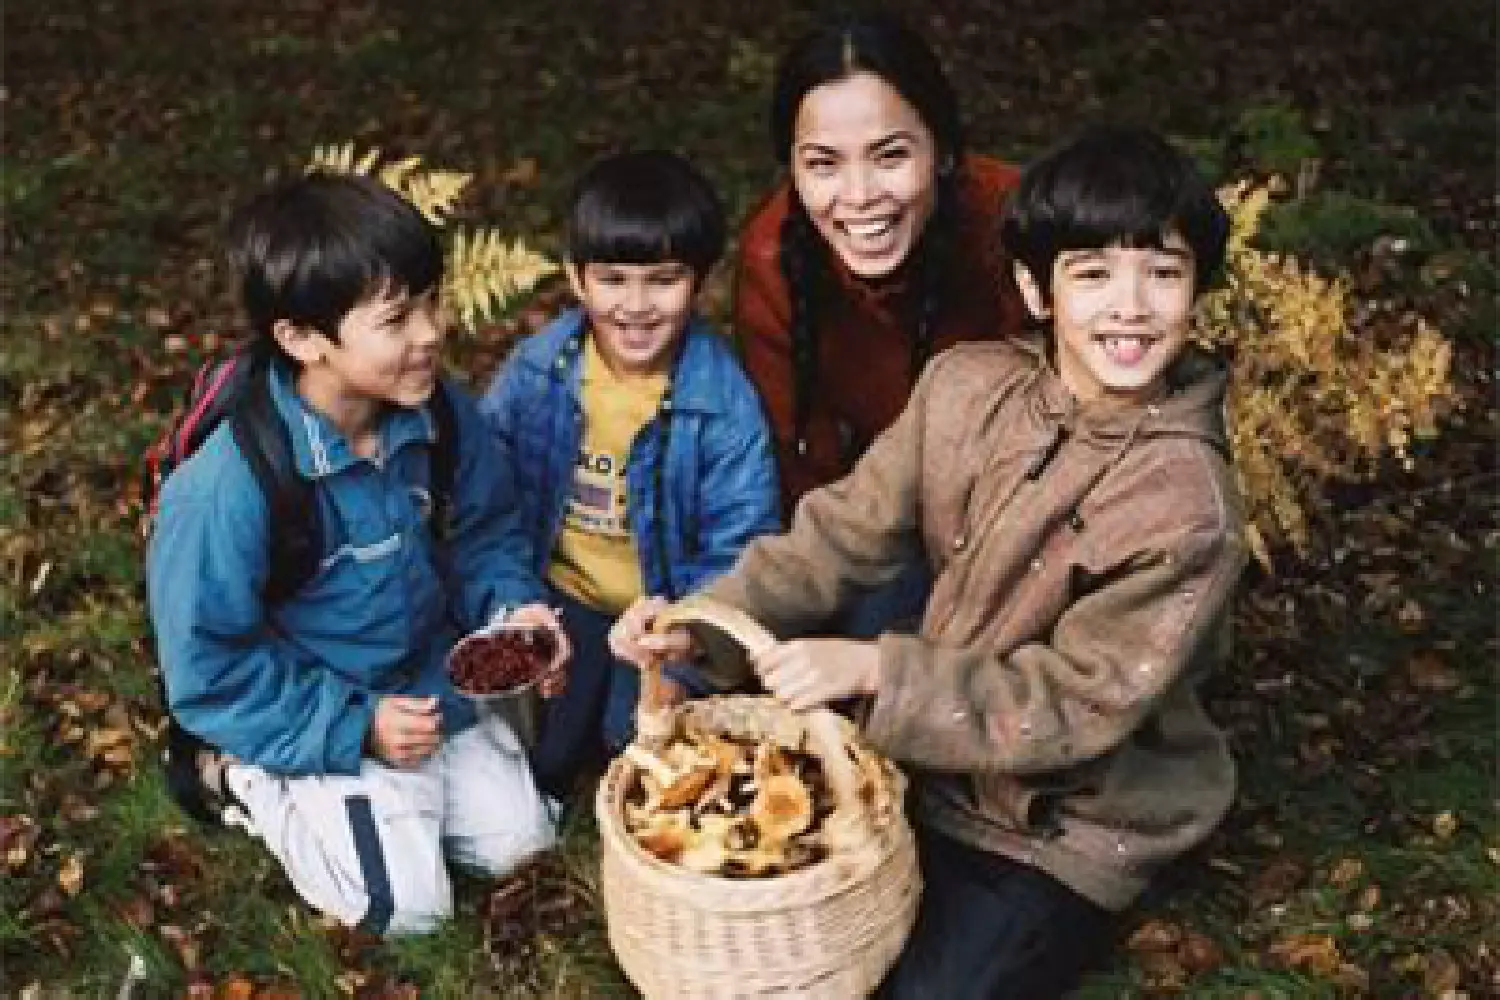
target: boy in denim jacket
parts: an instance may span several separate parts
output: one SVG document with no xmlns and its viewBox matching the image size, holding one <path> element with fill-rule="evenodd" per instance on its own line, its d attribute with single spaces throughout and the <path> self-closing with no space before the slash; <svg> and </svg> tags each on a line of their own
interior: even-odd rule
<svg viewBox="0 0 1500 1000">
<path fill-rule="evenodd" d="M 316 574 L 285 600 L 267 600 L 272 527 L 266 501 L 226 419 L 164 483 L 148 557 L 149 601 L 170 708 L 181 725 L 221 752 L 202 753 L 199 769 L 211 798 L 237 806 L 308 902 L 342 921 L 377 933 L 425 931 L 452 912 L 447 858 L 500 875 L 554 842 L 551 823 L 515 735 L 497 716 L 483 716 L 451 687 L 444 660 L 459 632 L 479 627 L 510 608 L 515 619 L 556 629 L 516 520 L 514 496 L 471 399 L 447 382 L 458 448 L 445 541 L 434 538 L 430 453 L 436 436 L 428 402 L 439 384 L 441 250 L 435 231 L 412 205 L 373 178 L 312 174 L 266 192 L 241 214 L 232 243 L 251 329 L 252 377 L 267 380 L 271 405 L 289 433 L 296 472 L 312 483 L 323 549 Z"/>
<path fill-rule="evenodd" d="M 479 405 L 518 481 L 538 574 L 550 583 L 575 651 L 567 692 L 549 705 L 534 763 L 541 787 L 563 794 L 598 745 L 617 751 L 630 739 L 639 686 L 635 669 L 617 662 L 607 647 L 607 631 L 621 611 L 644 593 L 682 595 L 700 587 L 730 566 L 748 540 L 778 527 L 778 487 L 771 441 L 761 404 L 728 343 L 695 313 L 695 298 L 722 252 L 726 224 L 719 200 L 706 180 L 683 159 L 666 151 L 640 151 L 606 158 L 587 171 L 574 188 L 568 232 L 567 275 L 580 303 L 514 350 Z M 667 672 L 679 695 L 704 690 L 688 667 Z"/>
</svg>

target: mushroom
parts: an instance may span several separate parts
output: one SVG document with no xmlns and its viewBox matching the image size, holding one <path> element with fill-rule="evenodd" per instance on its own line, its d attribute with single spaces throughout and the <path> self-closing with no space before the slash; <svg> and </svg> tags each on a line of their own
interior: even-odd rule
<svg viewBox="0 0 1500 1000">
<path fill-rule="evenodd" d="M 692 839 L 690 845 L 677 857 L 677 863 L 690 870 L 702 873 L 718 873 L 729 859 L 730 854 L 723 842 L 700 836 Z"/>
<path fill-rule="evenodd" d="M 676 862 L 690 845 L 692 831 L 685 811 L 660 813 L 652 816 L 648 824 L 634 833 L 635 838 L 642 848 L 660 860 Z"/>
<path fill-rule="evenodd" d="M 645 780 L 648 775 L 660 786 L 659 795 L 649 798 L 646 807 L 649 811 L 655 808 L 669 810 L 677 809 L 696 800 L 713 779 L 716 772 L 712 765 L 695 764 L 682 771 L 678 771 L 648 751 L 632 743 L 625 750 L 626 758 L 641 770 L 642 782 L 649 794 L 650 789 Z"/>
<path fill-rule="evenodd" d="M 735 744 L 708 733 L 690 732 L 688 737 L 694 741 L 699 752 L 712 760 L 715 771 L 712 781 L 697 801 L 694 809 L 699 812 L 712 808 L 730 811 L 729 795 L 736 769 L 742 758 Z"/>
<path fill-rule="evenodd" d="M 767 739 L 761 741 L 756 747 L 753 765 L 753 776 L 757 787 L 763 785 L 768 778 L 790 772 L 792 767 L 781 749 L 773 740 Z"/>
<path fill-rule="evenodd" d="M 793 836 L 807 830 L 813 819 L 812 797 L 806 785 L 794 773 L 770 774 L 760 783 L 756 796 L 751 805 L 750 812 L 763 841 L 785 842 Z"/>
<path fill-rule="evenodd" d="M 730 841 L 732 832 L 740 820 L 723 816 L 703 816 L 698 819 L 698 827 L 691 837 L 689 845 L 677 862 L 690 870 L 706 873 L 719 873 L 729 859 L 731 847 Z"/>
</svg>

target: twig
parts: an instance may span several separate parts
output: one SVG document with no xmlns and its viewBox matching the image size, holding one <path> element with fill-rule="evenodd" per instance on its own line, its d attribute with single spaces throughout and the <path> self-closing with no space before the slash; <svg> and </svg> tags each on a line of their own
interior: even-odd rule
<svg viewBox="0 0 1500 1000">
<path fill-rule="evenodd" d="M 138 985 L 147 981 L 147 968 L 143 959 L 137 952 L 131 952 L 129 965 L 124 978 L 116 995 L 116 1000 L 131 1000 Z"/>
</svg>

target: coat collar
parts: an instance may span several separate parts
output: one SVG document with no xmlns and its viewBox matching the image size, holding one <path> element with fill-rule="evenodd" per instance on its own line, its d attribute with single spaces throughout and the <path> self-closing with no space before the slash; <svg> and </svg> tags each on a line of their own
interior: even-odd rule
<svg viewBox="0 0 1500 1000">
<path fill-rule="evenodd" d="M 1088 436 L 1103 439 L 1139 436 L 1184 436 L 1198 438 L 1221 450 L 1228 448 L 1224 409 L 1228 374 L 1224 363 L 1197 345 L 1189 344 L 1168 370 L 1165 387 L 1157 397 L 1142 404 L 1108 399 L 1083 404 L 1074 398 L 1058 374 L 1041 337 L 1018 338 L 1015 345 L 1033 361 L 1033 412 L 1049 423 L 1061 422 Z"/>
<path fill-rule="evenodd" d="M 728 345 L 706 320 L 696 314 L 689 322 L 671 372 L 669 390 L 673 408 L 708 413 L 725 413 L 728 402 L 723 387 L 718 358 L 728 350 Z M 533 341 L 518 348 L 531 363 L 563 383 L 576 400 L 578 394 L 584 338 L 587 334 L 586 316 L 581 308 L 575 306 L 565 311 L 538 333 Z"/>
<path fill-rule="evenodd" d="M 296 390 L 293 368 L 280 359 L 271 365 L 270 384 L 273 403 L 289 430 L 297 472 L 311 480 L 343 472 L 357 463 L 370 461 L 355 454 L 342 432 L 327 418 L 310 407 Z M 436 424 L 425 404 L 418 408 L 387 406 L 380 428 L 382 455 L 389 457 L 411 442 L 429 444 L 437 440 Z"/>
</svg>

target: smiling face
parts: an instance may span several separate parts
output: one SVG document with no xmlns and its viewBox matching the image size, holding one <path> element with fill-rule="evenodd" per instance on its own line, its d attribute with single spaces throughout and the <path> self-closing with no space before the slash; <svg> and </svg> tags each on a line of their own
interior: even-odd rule
<svg viewBox="0 0 1500 1000">
<path fill-rule="evenodd" d="M 1017 266 L 1017 280 L 1029 308 L 1037 317 L 1052 317 L 1059 376 L 1081 403 L 1111 397 L 1133 401 L 1145 400 L 1159 391 L 1166 370 L 1184 348 L 1189 332 L 1195 280 L 1192 251 L 1180 236 L 1172 232 L 1163 241 L 1163 248 L 1128 248 L 1117 244 L 1100 249 L 1077 249 L 1060 251 L 1053 265 L 1050 305 L 1025 266 Z"/>
<path fill-rule="evenodd" d="M 641 376 L 665 373 L 671 367 L 673 351 L 690 319 L 697 282 L 694 270 L 684 262 L 666 261 L 648 264 L 592 262 L 566 267 L 570 282 L 585 311 L 601 357 L 616 376 Z"/>
<path fill-rule="evenodd" d="M 420 295 L 410 296 L 402 292 L 379 291 L 360 301 L 340 319 L 336 341 L 311 327 L 299 326 L 286 319 L 276 321 L 273 332 L 282 349 L 301 366 L 297 378 L 298 391 L 316 409 L 328 416 L 353 440 L 371 427 L 382 405 L 414 407 L 425 403 L 436 386 L 444 327 L 435 288 Z"/>
<path fill-rule="evenodd" d="M 854 274 L 867 278 L 881 278 L 895 271 L 911 253 L 933 211 L 936 193 L 936 150 L 933 136 L 914 108 L 880 77 L 865 71 L 810 89 L 800 106 L 794 123 L 791 162 L 792 179 L 799 197 L 820 236 Z"/>
<path fill-rule="evenodd" d="M 325 362 L 347 392 L 381 402 L 414 408 L 427 401 L 436 384 L 440 348 L 444 331 L 435 289 L 417 296 L 379 295 L 364 300 L 351 309 L 340 322 L 338 344 L 325 340 Z"/>
</svg>

